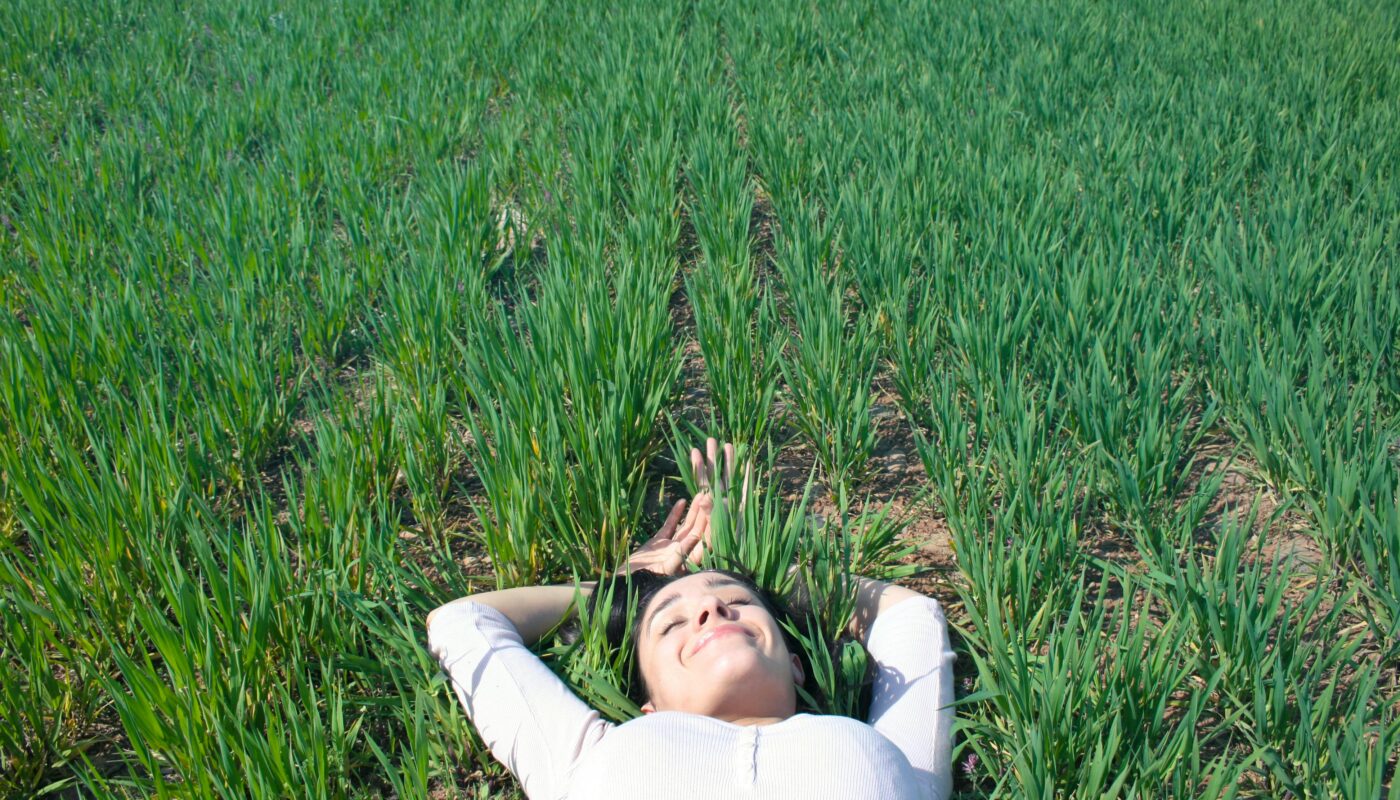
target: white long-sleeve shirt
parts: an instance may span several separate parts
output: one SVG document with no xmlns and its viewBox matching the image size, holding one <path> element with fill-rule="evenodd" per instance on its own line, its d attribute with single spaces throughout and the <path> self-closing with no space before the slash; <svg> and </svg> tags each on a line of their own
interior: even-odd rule
<svg viewBox="0 0 1400 800">
<path fill-rule="evenodd" d="M 657 712 L 620 724 L 611 723 L 581 700 L 525 646 L 509 619 L 492 607 L 466 600 L 438 610 L 428 633 L 429 644 L 490 751 L 518 778 L 531 799 L 638 800 L 701 798 L 862 798 L 944 800 L 951 792 L 952 653 L 943 612 L 935 600 L 921 596 L 901 601 L 880 614 L 871 625 L 866 646 L 877 667 L 868 724 L 840 716 L 800 714 L 770 725 L 742 726 L 705 716 L 678 712 Z"/>
</svg>

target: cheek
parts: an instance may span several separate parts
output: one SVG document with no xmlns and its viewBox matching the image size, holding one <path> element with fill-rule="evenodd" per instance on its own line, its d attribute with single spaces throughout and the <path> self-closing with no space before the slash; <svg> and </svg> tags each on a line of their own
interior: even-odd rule
<svg viewBox="0 0 1400 800">
<path fill-rule="evenodd" d="M 649 641 L 639 647 L 637 653 L 637 664 L 638 672 L 648 686 L 655 686 L 655 680 L 658 674 L 665 671 L 665 662 L 668 643 L 663 639 Z"/>
<path fill-rule="evenodd" d="M 651 673 L 651 663 L 653 659 L 653 647 L 649 644 L 644 645 L 639 645 L 637 649 L 637 671 L 644 681 L 648 681 Z"/>
<path fill-rule="evenodd" d="M 766 613 L 760 611 L 745 620 L 754 626 L 763 630 L 772 647 L 781 649 L 784 645 L 784 640 L 782 628 L 774 618 Z"/>
<path fill-rule="evenodd" d="M 671 644 L 663 640 L 651 643 L 645 648 L 638 651 L 637 673 L 642 682 L 642 692 L 650 701 L 663 707 L 675 700 L 674 693 L 669 688 L 685 684 L 685 678 L 677 679 L 676 674 L 679 669 L 679 664 L 673 653 L 668 655 Z"/>
</svg>

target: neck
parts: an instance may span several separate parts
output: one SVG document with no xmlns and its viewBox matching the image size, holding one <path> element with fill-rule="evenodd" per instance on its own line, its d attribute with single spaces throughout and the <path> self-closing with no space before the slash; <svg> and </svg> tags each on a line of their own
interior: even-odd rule
<svg viewBox="0 0 1400 800">
<path fill-rule="evenodd" d="M 794 693 L 790 688 L 787 692 L 774 693 L 781 695 L 776 697 L 770 695 L 762 698 L 756 703 L 753 697 L 747 698 L 749 702 L 724 704 L 709 710 L 708 715 L 735 725 L 746 726 L 768 725 L 784 721 L 796 713 L 796 705 Z"/>
</svg>

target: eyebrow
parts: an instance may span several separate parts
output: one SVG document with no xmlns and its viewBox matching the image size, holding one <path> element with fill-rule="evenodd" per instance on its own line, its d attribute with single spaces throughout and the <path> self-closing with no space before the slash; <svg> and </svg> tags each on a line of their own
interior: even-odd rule
<svg viewBox="0 0 1400 800">
<path fill-rule="evenodd" d="M 650 635 L 656 620 L 662 612 L 681 598 L 680 593 L 674 593 L 664 600 L 653 610 L 647 623 L 647 635 Z M 739 586 L 747 589 L 746 585 L 736 579 L 725 576 L 715 576 L 706 582 L 707 588 L 715 588 L 723 586 Z"/>
</svg>

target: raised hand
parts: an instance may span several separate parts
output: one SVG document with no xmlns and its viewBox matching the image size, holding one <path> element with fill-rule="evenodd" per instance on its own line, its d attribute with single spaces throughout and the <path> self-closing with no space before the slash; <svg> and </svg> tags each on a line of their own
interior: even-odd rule
<svg viewBox="0 0 1400 800">
<path fill-rule="evenodd" d="M 710 505 L 703 505 L 698 501 L 690 504 L 690 512 L 681 523 L 681 515 L 688 503 L 684 500 L 678 501 L 673 507 L 661 529 L 629 558 L 625 571 L 627 575 L 638 570 L 646 570 L 665 575 L 675 575 L 683 571 L 686 559 L 699 564 L 709 535 Z"/>
<path fill-rule="evenodd" d="M 629 558 L 626 573 L 643 569 L 667 575 L 680 574 L 686 561 L 699 565 L 710 542 L 711 518 L 717 493 L 723 500 L 732 484 L 737 459 L 735 446 L 730 443 L 720 444 L 715 438 L 708 438 L 704 455 L 698 448 L 692 448 L 690 456 L 691 466 L 700 490 L 689 503 L 689 510 L 682 522 L 681 515 L 687 505 L 686 500 L 678 501 L 673 507 L 661 529 Z M 752 462 L 746 464 L 740 503 L 740 509 L 746 503 L 752 475 Z"/>
<path fill-rule="evenodd" d="M 710 437 L 706 443 L 706 451 L 703 456 L 698 448 L 692 448 L 690 458 L 692 472 L 695 476 L 700 490 L 694 501 L 699 504 L 703 498 L 707 504 L 706 511 L 712 509 L 714 494 L 724 498 L 732 485 L 737 458 L 735 446 L 731 443 L 724 443 L 722 448 L 716 438 Z M 746 504 L 752 479 L 753 464 L 750 460 L 745 465 L 743 484 L 741 492 L 740 509 Z"/>
</svg>

